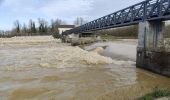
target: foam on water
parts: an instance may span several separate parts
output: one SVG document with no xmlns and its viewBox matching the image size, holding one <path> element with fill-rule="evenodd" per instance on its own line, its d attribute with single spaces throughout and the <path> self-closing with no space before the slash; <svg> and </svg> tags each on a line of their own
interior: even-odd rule
<svg viewBox="0 0 170 100">
<path fill-rule="evenodd" d="M 52 56 L 56 57 L 54 59 L 50 59 L 54 61 L 54 60 L 58 63 L 54 63 L 56 64 L 54 65 L 47 60 L 50 60 L 45 58 L 47 57 L 43 57 L 41 60 L 44 62 L 48 62 L 46 63 L 40 63 L 41 67 L 54 67 L 58 68 L 71 67 L 81 67 L 84 63 L 85 65 L 90 64 L 108 64 L 113 63 L 113 60 L 111 58 L 102 56 L 94 52 L 90 52 L 80 49 L 82 48 L 77 47 L 73 47 L 67 46 L 69 47 L 61 47 L 63 48 L 59 51 L 61 51 L 63 52 L 56 52 L 58 53 Z M 60 49 L 58 48 L 54 48 L 53 50 L 58 49 L 58 50 Z"/>
<path fill-rule="evenodd" d="M 50 37 L 13 37 L 15 38 L 4 39 L 0 39 L 2 45 L 0 51 L 0 69 L 11 70 L 25 70 L 38 67 L 49 68 L 56 68 L 75 67 L 83 67 L 88 65 L 105 64 L 109 64 L 114 62 L 111 58 L 102 56 L 98 54 L 95 52 L 89 52 L 82 49 L 78 47 L 74 47 L 63 44 L 58 40 L 53 39 Z"/>
<path fill-rule="evenodd" d="M 136 50 L 133 46 L 127 47 L 128 46 L 117 44 L 110 44 L 111 48 L 102 49 L 104 48 L 100 48 L 106 45 L 100 46 L 96 46 L 93 51 L 89 52 L 82 49 L 78 47 L 72 47 L 67 44 L 60 43 L 59 40 L 52 39 L 52 37 L 16 37 L 8 39 L 0 39 L 0 58 L 0 99 L 5 100 L 70 100 L 114 100 L 115 98 L 119 98 L 116 100 L 125 100 L 123 99 L 133 100 L 137 97 L 139 97 L 149 92 L 155 87 L 170 88 L 169 84 L 170 80 L 167 78 L 145 71 L 138 69 L 134 66 L 135 62 L 127 57 L 125 57 L 127 59 L 117 59 L 116 61 L 115 53 L 121 54 L 124 57 L 130 55 L 124 55 L 127 51 L 128 47 L 129 48 Z M 110 57 L 105 57 L 96 53 L 106 52 L 104 51 L 114 51 L 109 53 Z M 127 52 L 133 52 L 132 50 Z M 128 91 L 131 90 L 131 92 Z"/>
</svg>

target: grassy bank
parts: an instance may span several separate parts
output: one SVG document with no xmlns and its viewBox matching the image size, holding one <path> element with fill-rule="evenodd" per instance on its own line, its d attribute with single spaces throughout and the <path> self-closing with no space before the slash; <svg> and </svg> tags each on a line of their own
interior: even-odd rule
<svg viewBox="0 0 170 100">
<path fill-rule="evenodd" d="M 156 89 L 158 88 L 154 89 L 154 91 L 153 92 L 146 95 L 138 99 L 139 100 L 152 100 L 164 97 L 170 97 L 170 91 L 166 89 Z"/>
<path fill-rule="evenodd" d="M 113 41 L 117 39 L 137 39 L 137 37 L 127 37 L 129 36 L 123 37 L 119 36 L 118 38 L 118 36 L 106 35 L 101 35 L 102 40 Z"/>
</svg>

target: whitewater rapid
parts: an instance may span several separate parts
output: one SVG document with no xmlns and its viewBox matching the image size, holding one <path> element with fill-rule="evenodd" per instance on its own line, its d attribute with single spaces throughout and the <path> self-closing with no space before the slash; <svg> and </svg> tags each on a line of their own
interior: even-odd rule
<svg viewBox="0 0 170 100">
<path fill-rule="evenodd" d="M 0 100 L 116 100 L 127 100 L 125 99 L 132 100 L 145 94 L 152 91 L 156 87 L 162 88 L 166 88 L 170 89 L 170 79 L 153 73 L 136 68 L 135 63 L 136 43 L 135 41 L 127 42 L 131 40 L 124 40 L 111 42 L 101 43 L 95 43 L 91 45 L 84 48 L 85 50 L 79 47 L 73 47 L 68 44 L 64 44 L 50 36 L 36 36 L 34 37 L 20 37 L 6 38 L 0 39 Z"/>
<path fill-rule="evenodd" d="M 100 64 L 110 64 L 114 62 L 111 58 L 102 56 L 97 53 L 93 52 L 89 52 L 84 50 L 79 47 L 74 47 L 67 45 L 61 44 L 60 40 L 56 40 L 50 37 L 19 37 L 13 37 L 15 38 L 7 39 L 0 39 L 1 48 L 0 51 L 0 69 L 14 70 L 18 70 L 29 69 L 38 67 L 57 68 L 76 67 L 82 67 L 87 65 Z"/>
</svg>

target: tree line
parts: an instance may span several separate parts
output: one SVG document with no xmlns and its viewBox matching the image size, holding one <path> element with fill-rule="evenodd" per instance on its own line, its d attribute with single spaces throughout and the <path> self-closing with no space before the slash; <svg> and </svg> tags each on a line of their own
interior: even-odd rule
<svg viewBox="0 0 170 100">
<path fill-rule="evenodd" d="M 101 34 L 103 36 L 107 36 L 122 37 L 128 37 L 137 38 L 138 36 L 138 25 L 131 25 L 133 26 L 128 26 L 124 27 L 116 28 L 109 29 L 97 31 L 97 33 Z"/>
<path fill-rule="evenodd" d="M 44 19 L 40 18 L 38 18 L 37 23 L 33 20 L 31 18 L 27 24 L 26 23 L 20 24 L 22 23 L 18 20 L 17 19 L 14 23 L 14 26 L 12 30 L 8 31 L 0 31 L 0 37 L 6 37 L 23 36 L 34 36 L 51 35 L 55 35 L 53 36 L 57 37 L 59 36 L 59 32 L 58 27 L 60 25 L 67 25 L 66 21 L 64 21 L 60 19 L 51 19 L 51 21 L 49 22 Z M 77 17 L 74 22 L 73 22 L 75 26 L 79 26 L 85 24 L 85 23 L 88 22 L 81 17 Z"/>
<path fill-rule="evenodd" d="M 67 24 L 63 21 L 59 19 L 53 20 L 51 20 L 50 24 L 44 19 L 40 19 L 39 17 L 38 22 L 38 24 L 34 23 L 36 22 L 34 21 L 31 19 L 30 19 L 28 24 L 24 23 L 25 24 L 21 25 L 19 20 L 16 20 L 14 23 L 14 27 L 11 31 L 10 35 L 13 36 L 28 36 L 43 35 L 53 35 L 51 34 L 56 33 L 58 32 L 57 28 L 59 25 L 63 25 Z"/>
</svg>

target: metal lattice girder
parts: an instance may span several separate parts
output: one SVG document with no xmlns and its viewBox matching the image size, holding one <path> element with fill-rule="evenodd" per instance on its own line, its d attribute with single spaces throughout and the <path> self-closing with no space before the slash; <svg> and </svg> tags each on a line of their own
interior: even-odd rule
<svg viewBox="0 0 170 100">
<path fill-rule="evenodd" d="M 74 34 L 81 33 L 91 31 L 99 30 L 104 29 L 119 27 L 124 26 L 136 24 L 142 21 L 153 20 L 166 20 L 170 19 L 170 0 L 148 0 L 141 2 L 137 4 L 133 5 L 129 7 L 116 12 L 105 16 L 90 22 L 83 25 L 67 31 L 62 34 L 69 34 L 76 33 Z"/>
</svg>

